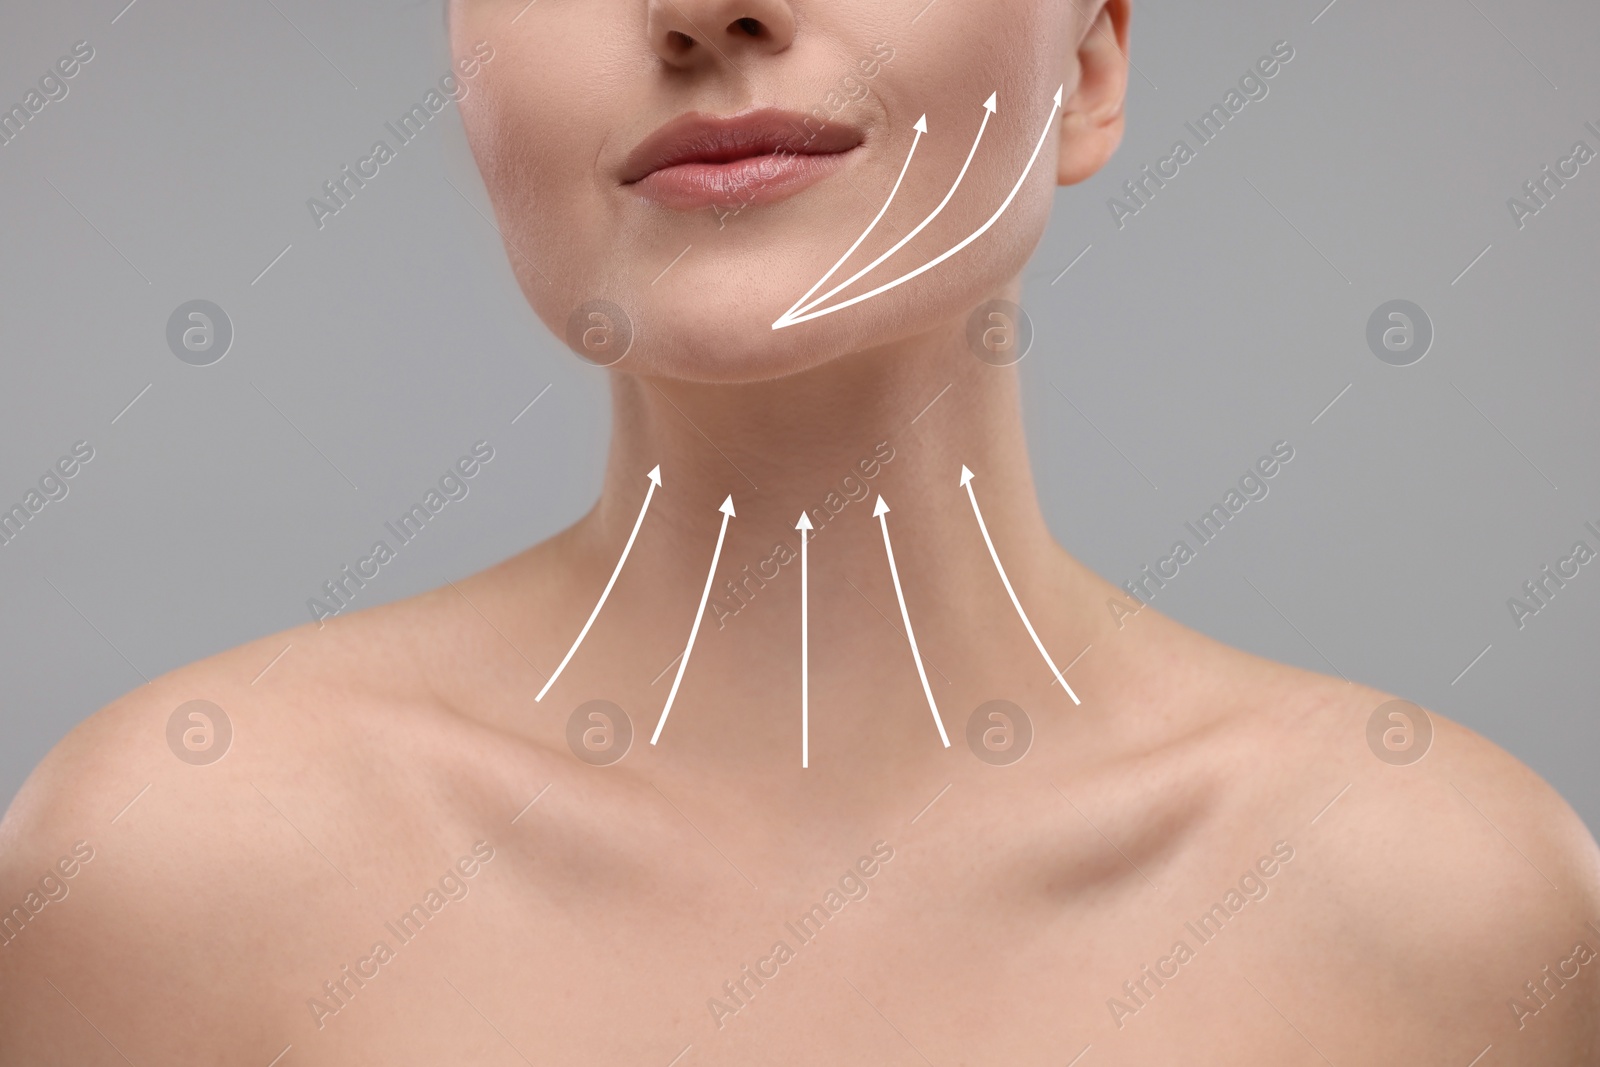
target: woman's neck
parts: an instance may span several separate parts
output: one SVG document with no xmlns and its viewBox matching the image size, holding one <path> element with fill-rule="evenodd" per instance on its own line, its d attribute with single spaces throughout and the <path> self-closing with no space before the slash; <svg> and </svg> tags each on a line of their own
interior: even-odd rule
<svg viewBox="0 0 1600 1067">
<path fill-rule="evenodd" d="M 670 658 L 684 647 L 724 521 L 718 507 L 731 496 L 736 516 L 728 520 L 707 608 L 662 744 L 731 759 L 795 761 L 798 754 L 801 572 L 799 518 L 806 514 L 813 747 L 942 750 L 907 636 L 885 546 L 885 522 L 910 621 L 947 734 L 959 745 L 968 713 L 983 700 L 1048 689 L 1053 679 L 1007 596 L 961 480 L 963 465 L 976 474 L 971 486 L 1008 575 L 1057 664 L 1064 668 L 1090 641 L 1093 580 L 1053 543 L 1039 511 L 1029 470 L 1015 370 L 992 368 L 970 354 L 962 337 L 948 332 L 846 359 L 780 381 L 714 386 L 619 375 L 614 384 L 613 446 L 601 502 L 588 520 L 595 550 L 614 562 L 648 490 L 647 472 L 659 464 L 662 480 L 627 565 L 627 610 L 668 655 L 633 668 L 656 680 L 643 688 L 646 711 L 638 725 L 647 736 L 677 674 Z M 861 704 L 911 709 L 877 718 L 859 714 Z M 880 494 L 892 510 L 875 518 Z M 854 705 L 843 722 L 840 702 Z"/>
</svg>

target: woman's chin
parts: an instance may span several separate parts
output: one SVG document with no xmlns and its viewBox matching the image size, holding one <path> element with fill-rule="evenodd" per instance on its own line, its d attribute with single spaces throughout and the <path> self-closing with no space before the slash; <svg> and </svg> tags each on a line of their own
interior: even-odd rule
<svg viewBox="0 0 1600 1067">
<path fill-rule="evenodd" d="M 665 278 L 647 290 L 577 301 L 568 310 L 541 305 L 541 317 L 580 359 L 618 372 L 714 383 L 732 383 L 768 380 L 804 372 L 853 351 L 879 346 L 899 332 L 885 309 L 858 307 L 806 322 L 775 327 L 786 310 L 803 292 L 750 283 L 761 279 L 745 279 L 736 285 L 700 283 L 687 277 L 672 286 Z"/>
<path fill-rule="evenodd" d="M 777 379 L 804 372 L 842 356 L 857 346 L 834 331 L 831 337 L 820 336 L 823 331 L 807 331 L 797 328 L 774 331 L 768 319 L 721 316 L 714 320 L 695 322 L 692 316 L 662 316 L 646 322 L 639 331 L 637 352 L 613 368 L 623 372 L 701 382 L 729 384 Z"/>
</svg>

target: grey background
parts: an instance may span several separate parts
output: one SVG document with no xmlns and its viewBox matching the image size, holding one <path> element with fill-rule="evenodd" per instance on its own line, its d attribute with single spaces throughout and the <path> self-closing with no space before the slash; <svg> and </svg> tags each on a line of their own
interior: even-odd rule
<svg viewBox="0 0 1600 1067">
<path fill-rule="evenodd" d="M 1599 151 L 1600 8 L 1574 1 L 1450 0 L 1185 3 L 1137 0 L 1127 140 L 1104 175 L 1063 193 L 1024 290 L 1039 340 L 1023 364 L 1036 477 L 1054 532 L 1081 560 L 1120 584 L 1154 561 L 1278 439 L 1288 439 L 1297 458 L 1155 601 L 1162 610 L 1222 640 L 1267 656 L 1376 685 L 1454 716 L 1529 762 L 1600 827 L 1595 639 L 1600 635 L 1600 563 L 1592 564 L 1519 632 L 1505 601 L 1600 521 L 1600 425 L 1595 420 L 1600 161 L 1592 163 L 1519 233 L 1505 201 L 1580 138 Z M 0 557 L 0 802 L 73 724 L 143 679 L 307 618 L 305 602 L 479 438 L 493 441 L 498 458 L 363 594 L 365 605 L 410 595 L 503 558 L 575 520 L 595 497 L 608 430 L 604 373 L 578 364 L 536 321 L 513 284 L 453 107 L 319 232 L 304 202 L 426 92 L 448 67 L 438 3 L 395 2 L 63 0 L 6 7 L 0 18 L 0 102 L 9 108 L 75 42 L 88 38 L 97 55 L 0 156 L 0 502 L 9 508 L 75 440 L 89 439 L 97 456 Z M 1120 231 L 1105 201 L 1176 138 L 1281 38 L 1297 55 L 1214 141 Z M 1411 368 L 1385 366 L 1365 346 L 1367 316 L 1393 297 L 1417 301 L 1435 323 L 1433 351 Z M 181 364 L 165 346 L 168 314 L 195 297 L 221 304 L 236 326 L 232 352 L 207 369 Z"/>
</svg>

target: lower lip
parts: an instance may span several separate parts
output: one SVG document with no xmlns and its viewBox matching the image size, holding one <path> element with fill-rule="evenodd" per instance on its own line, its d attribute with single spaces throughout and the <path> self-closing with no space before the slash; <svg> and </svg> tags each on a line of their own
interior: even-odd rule
<svg viewBox="0 0 1600 1067">
<path fill-rule="evenodd" d="M 733 209 L 777 202 L 794 195 L 836 171 L 850 152 L 802 155 L 764 155 L 721 164 L 695 163 L 666 167 L 649 174 L 631 185 L 643 196 L 666 207 L 681 210 L 696 210 L 708 207 Z"/>
</svg>

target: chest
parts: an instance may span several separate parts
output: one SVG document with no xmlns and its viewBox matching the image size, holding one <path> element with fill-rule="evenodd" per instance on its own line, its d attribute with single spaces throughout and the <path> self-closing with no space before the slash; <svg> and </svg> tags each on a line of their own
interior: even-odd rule
<svg viewBox="0 0 1600 1067">
<path fill-rule="evenodd" d="M 716 845 L 698 831 L 647 842 L 539 836 L 464 847 L 436 872 L 324 927 L 313 940 L 327 949 L 278 979 L 278 1026 L 293 1036 L 296 1063 L 564 1062 L 589 1064 L 1064 1063 L 1085 1051 L 1083 1063 L 1212 1062 L 1288 1062 L 1308 1051 L 1268 999 L 1279 985 L 1281 930 L 1296 908 L 1292 860 L 1264 878 L 1251 854 L 1228 866 L 1161 867 L 1156 883 L 1157 858 L 1121 851 L 1099 835 L 1049 827 L 1003 832 L 953 822 L 792 856 L 781 847 L 763 855 Z"/>
</svg>

